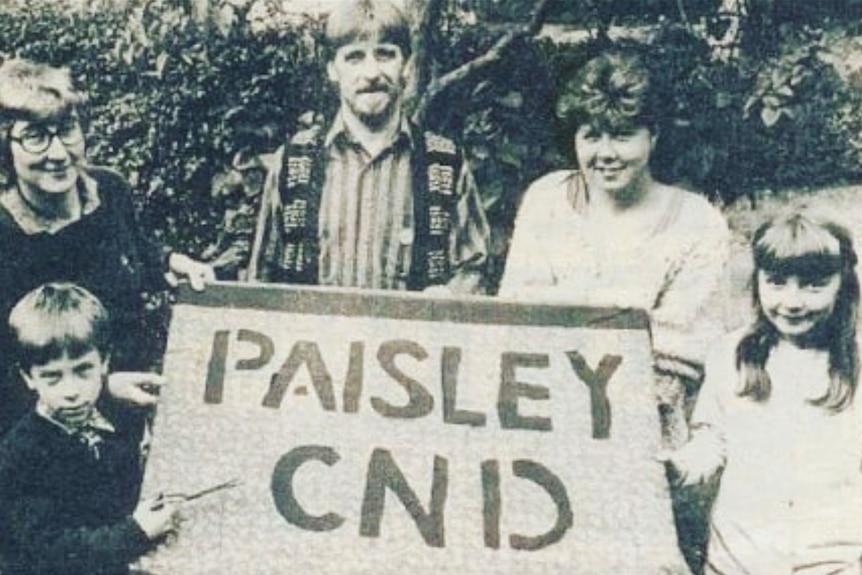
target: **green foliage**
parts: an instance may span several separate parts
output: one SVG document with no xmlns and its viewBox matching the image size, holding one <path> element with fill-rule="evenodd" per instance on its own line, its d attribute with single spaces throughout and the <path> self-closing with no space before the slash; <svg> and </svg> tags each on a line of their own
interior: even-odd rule
<svg viewBox="0 0 862 575">
<path fill-rule="evenodd" d="M 639 0 L 635 2 L 628 0 L 582 0 L 575 2 L 568 0 L 556 0 L 549 8 L 548 17 L 550 22 L 575 23 L 586 26 L 595 27 L 612 23 L 618 25 L 641 25 L 655 22 L 666 17 L 678 19 L 682 10 L 687 18 L 695 19 L 715 13 L 720 0 Z M 501 21 L 525 21 L 531 14 L 533 3 L 519 0 L 467 0 L 484 20 Z"/>
<path fill-rule="evenodd" d="M 862 174 L 856 136 L 862 126 L 862 99 L 857 88 L 848 79 L 838 74 L 829 57 L 847 35 L 840 29 L 830 32 L 803 27 L 785 35 L 776 54 L 770 57 L 751 51 L 732 61 L 717 59 L 704 40 L 679 27 L 665 26 L 658 30 L 652 43 L 658 69 L 663 72 L 671 93 L 668 100 L 674 102 L 669 126 L 657 158 L 657 171 L 666 179 L 683 182 L 714 197 L 728 201 L 762 188 L 819 186 L 858 179 Z"/>
<path fill-rule="evenodd" d="M 102 10 L 91 13 L 71 10 L 58 3 L 40 2 L 28 7 L 0 7 L 0 56 L 16 55 L 71 67 L 78 81 L 91 94 L 89 151 L 92 161 L 115 166 L 133 183 L 146 227 L 175 247 L 197 255 L 213 240 L 222 217 L 210 195 L 211 181 L 229 162 L 240 147 L 252 145 L 271 149 L 278 145 L 309 102 L 323 100 L 322 78 L 317 66 L 315 35 L 319 32 L 319 21 L 305 20 L 285 29 L 252 32 L 250 26 L 235 24 L 220 32 L 196 23 L 186 9 L 169 0 L 153 0 L 132 4 L 126 11 Z M 251 141 L 247 124 L 270 124 L 269 137 Z M 238 10 L 235 22 L 243 22 L 247 13 Z"/>
<path fill-rule="evenodd" d="M 829 62 L 845 34 L 841 31 L 828 33 L 820 29 L 803 28 L 783 41 L 779 53 L 757 69 L 754 86 L 743 107 L 743 116 L 747 124 L 752 125 L 752 143 L 771 149 L 762 160 L 774 166 L 774 170 L 762 174 L 763 180 L 776 187 L 799 186 L 814 186 L 858 178 L 862 173 L 856 138 L 862 128 L 862 100 L 858 88 L 840 76 Z"/>
<path fill-rule="evenodd" d="M 552 113 L 556 87 L 607 40 L 595 30 L 610 23 L 648 24 L 653 61 L 668 87 L 668 121 L 660 137 L 654 165 L 658 175 L 728 201 L 751 190 L 780 186 L 812 186 L 860 178 L 858 133 L 862 133 L 862 99 L 846 71 L 838 73 L 853 25 L 832 3 L 797 5 L 795 20 L 784 17 L 785 0 L 753 0 L 739 58 L 720 58 L 705 34 L 716 21 L 717 0 L 652 0 L 640 3 L 612 0 L 552 4 L 553 21 L 574 18 L 591 29 L 582 43 L 561 46 L 546 39 L 517 41 L 501 60 L 440 95 L 428 108 L 429 127 L 461 138 L 479 183 L 495 234 L 496 273 L 500 270 L 508 234 L 521 192 L 542 172 L 572 164 L 571 133 L 559 126 Z M 225 225 L 224 185 L 234 158 L 272 149 L 304 123 L 299 118 L 310 109 L 329 116 L 337 103 L 324 78 L 318 40 L 322 24 L 315 19 L 290 18 L 275 2 L 213 3 L 219 14 L 232 5 L 232 16 L 218 22 L 195 22 L 184 4 L 169 0 L 134 0 L 121 10 L 90 0 L 90 9 L 70 10 L 53 1 L 11 1 L 0 5 L 0 57 L 19 55 L 70 67 L 91 96 L 89 149 L 94 162 L 116 166 L 134 185 L 145 226 L 173 246 L 193 254 L 211 253 Z M 432 38 L 432 75 L 439 76 L 484 53 L 505 31 L 505 25 L 485 23 L 491 18 L 527 20 L 534 3 L 511 0 L 449 1 Z M 854 0 L 845 7 L 851 11 L 862 8 L 862 0 Z M 250 12 L 262 6 L 265 13 Z"/>
</svg>

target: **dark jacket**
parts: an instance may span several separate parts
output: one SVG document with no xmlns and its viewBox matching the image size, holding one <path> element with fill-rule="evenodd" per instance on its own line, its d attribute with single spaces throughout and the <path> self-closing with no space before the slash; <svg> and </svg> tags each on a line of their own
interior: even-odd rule
<svg viewBox="0 0 862 575">
<path fill-rule="evenodd" d="M 0 443 L 0 552 L 3 575 L 108 575 L 128 573 L 128 565 L 153 547 L 145 534 L 131 517 L 137 503 L 141 477 L 140 448 L 135 438 L 140 436 L 118 427 L 116 433 L 103 433 L 97 456 L 81 439 L 31 411 L 13 427 Z"/>
</svg>

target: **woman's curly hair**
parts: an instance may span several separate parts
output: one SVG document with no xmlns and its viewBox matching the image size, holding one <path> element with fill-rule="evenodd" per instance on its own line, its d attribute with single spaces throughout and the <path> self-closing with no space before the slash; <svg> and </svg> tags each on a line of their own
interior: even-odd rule
<svg viewBox="0 0 862 575">
<path fill-rule="evenodd" d="M 657 133 L 662 120 L 658 83 L 647 62 L 645 48 L 633 43 L 621 43 L 613 45 L 591 59 L 564 83 L 556 103 L 556 115 L 570 135 L 580 126 L 591 125 L 602 131 L 612 131 L 639 126 L 646 127 L 652 133 Z"/>
</svg>

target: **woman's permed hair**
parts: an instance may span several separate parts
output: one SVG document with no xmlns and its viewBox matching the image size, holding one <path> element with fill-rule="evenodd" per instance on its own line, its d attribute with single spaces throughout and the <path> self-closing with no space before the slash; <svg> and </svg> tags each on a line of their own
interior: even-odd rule
<svg viewBox="0 0 862 575">
<path fill-rule="evenodd" d="M 756 232 L 752 242 L 754 265 L 752 280 L 753 303 L 757 316 L 752 326 L 739 343 L 736 350 L 736 363 L 743 375 L 739 395 L 749 397 L 756 401 L 767 400 L 771 391 L 771 383 L 765 368 L 771 350 L 779 342 L 779 334 L 766 316 L 761 306 L 757 278 L 760 271 L 784 277 L 796 276 L 813 280 L 840 273 L 840 285 L 834 310 L 824 326 L 821 336 L 815 343 L 829 352 L 829 368 L 830 384 L 825 394 L 811 402 L 832 411 L 839 411 L 851 404 L 856 390 L 859 373 L 859 354 L 856 337 L 857 314 L 860 296 L 859 282 L 855 269 L 857 258 L 850 231 L 824 215 L 803 209 L 775 219 L 761 226 Z"/>
<path fill-rule="evenodd" d="M 645 47 L 631 43 L 613 45 L 591 59 L 564 83 L 556 104 L 556 114 L 567 134 L 571 134 L 581 126 L 590 125 L 602 131 L 613 132 L 634 127 L 646 127 L 653 134 L 658 133 L 662 115 L 657 80 L 650 70 L 645 57 Z"/>
<path fill-rule="evenodd" d="M 83 122 L 83 109 L 88 101 L 87 94 L 75 88 L 69 69 L 56 67 L 19 58 L 5 60 L 0 66 L 0 184 L 9 185 L 15 181 L 10 150 L 9 132 L 14 122 L 19 120 L 42 121 L 57 119 L 69 115 L 74 115 Z"/>
<path fill-rule="evenodd" d="M 111 334 L 109 314 L 99 300 L 91 293 L 78 285 L 69 283 L 49 283 L 32 290 L 16 303 L 8 317 L 14 348 L 14 357 L 21 370 L 27 371 L 34 366 L 43 365 L 64 355 L 75 358 L 94 350 L 98 351 L 103 358 L 108 358 L 110 351 Z"/>
<path fill-rule="evenodd" d="M 397 45 L 401 50 L 405 59 L 409 58 L 412 52 L 411 45 L 411 30 L 409 21 L 402 11 L 389 0 L 341 0 L 328 16 L 326 26 L 326 38 L 327 60 L 331 60 L 339 48 L 354 42 L 370 40 Z"/>
</svg>

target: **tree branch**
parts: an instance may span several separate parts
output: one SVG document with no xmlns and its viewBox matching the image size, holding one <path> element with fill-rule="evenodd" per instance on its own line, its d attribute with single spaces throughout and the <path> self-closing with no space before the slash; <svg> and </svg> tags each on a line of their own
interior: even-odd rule
<svg viewBox="0 0 862 575">
<path fill-rule="evenodd" d="M 687 15 L 687 12 L 684 4 L 684 0 L 677 0 L 677 8 L 681 21 L 688 32 L 695 36 L 695 32 Z"/>
<path fill-rule="evenodd" d="M 432 75 L 431 68 L 433 59 L 431 55 L 434 47 L 434 27 L 433 23 L 438 21 L 446 0 L 428 0 L 421 14 L 416 42 L 414 48 L 415 88 L 420 94 L 431 81 Z"/>
<path fill-rule="evenodd" d="M 536 7 L 529 22 L 506 33 L 490 48 L 485 53 L 449 72 L 437 78 L 432 79 L 422 94 L 416 108 L 414 117 L 421 126 L 428 108 L 433 100 L 453 85 L 466 80 L 482 69 L 501 60 L 507 49 L 515 42 L 520 39 L 536 35 L 541 29 L 545 21 L 547 9 L 553 0 L 538 0 Z"/>
</svg>

